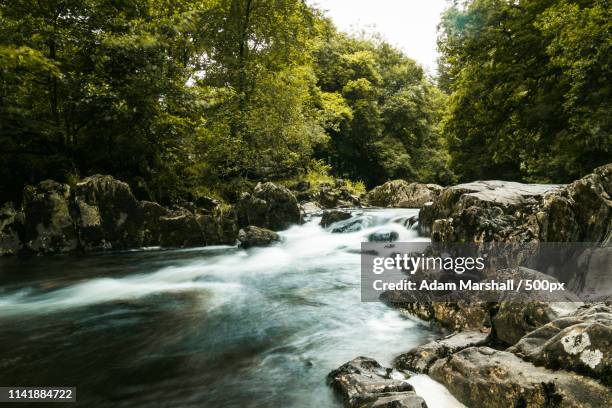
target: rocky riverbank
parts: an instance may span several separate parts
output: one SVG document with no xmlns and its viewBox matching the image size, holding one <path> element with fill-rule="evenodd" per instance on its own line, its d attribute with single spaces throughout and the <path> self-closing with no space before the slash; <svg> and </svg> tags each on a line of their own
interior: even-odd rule
<svg viewBox="0 0 612 408">
<path fill-rule="evenodd" d="M 383 299 L 389 304 L 449 329 L 453 334 L 418 347 L 397 357 L 392 368 L 385 369 L 397 378 L 405 378 L 413 373 L 427 374 L 445 386 L 460 401 L 470 407 L 612 407 L 612 309 L 609 303 L 584 304 L 576 299 L 565 302 L 545 302 L 526 298 L 521 301 L 487 302 L 431 302 L 396 292 L 386 292 Z M 421 234 L 431 236 L 433 242 L 596 242 L 607 245 L 612 242 L 612 164 L 595 169 L 590 175 L 567 185 L 542 185 L 495 181 L 481 181 L 443 188 L 421 207 L 418 224 Z M 344 383 L 340 392 L 348 406 L 421 406 L 419 402 L 402 402 L 403 395 L 390 387 L 385 394 L 375 398 L 370 390 L 372 378 L 378 378 L 376 385 L 382 387 L 391 380 L 365 375 L 355 368 L 349 382 L 331 381 L 335 388 Z M 591 268 L 582 276 L 556 276 L 569 284 L 573 290 L 612 284 L 612 266 L 605 275 L 591 273 Z M 612 265 L 609 251 L 588 253 L 587 260 L 600 265 Z M 381 190 L 401 197 L 405 190 L 389 186 Z M 397 203 L 407 198 L 377 197 L 380 203 Z M 507 273 L 533 275 L 541 272 L 520 268 Z M 355 365 L 355 360 L 338 369 L 342 372 Z M 354 405 L 353 401 L 360 400 L 355 391 L 368 403 Z M 375 361 L 368 364 L 380 371 Z M 356 362 L 367 361 L 366 357 L 360 357 Z M 336 372 L 332 372 L 329 377 L 336 378 Z"/>
</svg>

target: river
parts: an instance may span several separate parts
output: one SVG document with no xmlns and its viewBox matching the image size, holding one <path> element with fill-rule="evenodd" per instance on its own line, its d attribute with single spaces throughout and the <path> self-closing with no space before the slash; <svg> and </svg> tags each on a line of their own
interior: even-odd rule
<svg viewBox="0 0 612 408">
<path fill-rule="evenodd" d="M 184 250 L 144 250 L 75 257 L 61 256 L 24 259 L 10 258 L 0 259 L 0 386 L 76 386 L 78 403 L 65 406 L 106 407 L 332 407 L 342 406 L 325 383 L 326 373 L 353 358 L 364 354 L 388 365 L 395 355 L 441 335 L 428 324 L 379 303 L 360 302 L 360 243 L 376 230 L 396 230 L 401 241 L 422 240 L 414 229 L 405 228 L 401 222 L 417 214 L 417 209 L 359 211 L 345 223 L 359 221 L 357 231 L 339 234 L 320 228 L 318 216 L 281 233 L 282 243 L 272 247 L 245 250 L 234 247 L 209 247 Z M 410 380 L 431 408 L 460 406 L 441 386 L 421 374 Z"/>
</svg>

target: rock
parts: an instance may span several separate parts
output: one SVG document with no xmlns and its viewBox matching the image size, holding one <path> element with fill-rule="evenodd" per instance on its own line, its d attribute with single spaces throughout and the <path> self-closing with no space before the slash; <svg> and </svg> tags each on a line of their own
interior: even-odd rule
<svg viewBox="0 0 612 408">
<path fill-rule="evenodd" d="M 203 233 L 199 223 L 198 223 L 194 214 L 184 209 L 180 209 L 168 215 L 159 217 L 160 233 L 160 245 L 164 247 L 186 247 L 202 245 L 205 243 Z"/>
<path fill-rule="evenodd" d="M 525 184 L 501 181 L 479 181 L 445 188 L 433 202 L 424 206 L 419 215 L 419 229 L 422 234 L 431 234 L 434 241 L 451 242 L 513 241 L 520 242 L 533 241 L 560 242 L 612 242 L 612 204 L 610 186 L 612 182 L 612 163 L 595 169 L 593 173 L 568 185 Z"/>
<path fill-rule="evenodd" d="M 23 248 L 20 237 L 19 236 L 23 229 L 24 216 L 22 212 L 15 210 L 13 203 L 9 202 L 0 207 L 0 256 L 15 255 L 19 253 Z"/>
<path fill-rule="evenodd" d="M 142 220 L 142 246 L 147 247 L 160 245 L 161 235 L 161 217 L 166 217 L 171 215 L 171 211 L 157 203 L 148 201 L 141 201 L 139 204 L 140 219 Z"/>
<path fill-rule="evenodd" d="M 143 243 L 142 226 L 143 222 L 141 217 L 140 206 L 127 183 L 115 179 L 111 176 L 105 175 L 94 175 L 84 179 L 75 186 L 74 198 L 77 209 L 76 214 L 76 225 L 81 245 L 85 250 L 102 249 L 124 249 L 141 247 Z"/>
<path fill-rule="evenodd" d="M 201 214 L 196 217 L 196 219 L 202 230 L 204 237 L 204 245 L 217 245 L 221 244 L 226 245 L 234 245 L 237 239 L 238 231 L 234 209 L 231 207 L 227 207 L 219 206 L 207 214 Z"/>
<path fill-rule="evenodd" d="M 432 320 L 438 323 L 443 327 L 453 331 L 476 330 L 490 326 L 490 311 L 491 305 L 485 302 L 469 301 L 448 301 L 432 300 L 430 296 L 423 291 L 386 291 L 381 294 L 380 300 L 392 307 L 404 310 L 424 320 Z"/>
<path fill-rule="evenodd" d="M 458 242 L 505 241 L 519 237 L 523 241 L 535 238 L 538 234 L 535 214 L 545 195 L 561 189 L 562 185 L 526 184 L 494 180 L 492 181 L 478 181 L 445 188 L 438 197 L 434 199 L 432 204 L 423 209 L 423 213 L 419 215 L 422 232 L 432 230 L 432 240 L 446 242 Z"/>
<path fill-rule="evenodd" d="M 320 205 L 324 208 L 330 209 L 333 208 L 348 208 L 361 206 L 359 198 L 351 194 L 346 186 L 337 184 L 333 185 L 324 183 L 319 186 L 319 191 L 316 198 Z"/>
<path fill-rule="evenodd" d="M 488 347 L 469 347 L 454 354 L 447 358 L 440 359 L 431 366 L 429 374 L 433 379 L 443 384 L 460 401 L 468 406 L 476 406 L 486 408 L 527 407 L 607 407 L 612 405 L 612 395 L 607 387 L 592 379 L 562 370 L 552 371 L 542 367 L 537 367 L 509 352 L 495 350 Z"/>
<path fill-rule="evenodd" d="M 403 180 L 393 180 L 375 188 L 366 194 L 366 199 L 371 205 L 383 207 L 418 208 L 431 201 L 438 196 L 442 189 L 440 185 L 432 184 L 410 183 Z"/>
<path fill-rule="evenodd" d="M 345 211 L 335 210 L 331 210 L 329 211 L 325 211 L 320 222 L 320 225 L 325 228 L 337 222 L 341 221 L 346 220 L 352 217 L 351 213 Z"/>
<path fill-rule="evenodd" d="M 199 210 L 203 210 L 207 212 L 211 211 L 217 208 L 221 203 L 217 200 L 211 197 L 207 196 L 200 196 L 195 199 L 194 204 Z"/>
<path fill-rule="evenodd" d="M 305 192 L 311 189 L 311 183 L 308 181 L 303 180 L 296 183 L 296 184 L 293 188 L 293 190 L 300 192 Z"/>
<path fill-rule="evenodd" d="M 593 377 L 608 385 L 612 385 L 612 308 L 604 304 L 597 304 L 588 306 L 584 306 L 568 316 L 558 318 L 540 327 L 521 338 L 515 345 L 508 350 L 529 361 L 554 369 L 563 368 Z"/>
<path fill-rule="evenodd" d="M 244 248 L 267 246 L 275 242 L 281 241 L 279 235 L 275 232 L 267 229 L 254 226 L 249 226 L 240 230 L 238 234 L 238 241 L 240 242 L 240 246 Z"/>
<path fill-rule="evenodd" d="M 236 207 L 238 223 L 240 227 L 245 227 L 251 225 L 267 228 L 278 231 L 286 229 L 293 224 L 299 223 L 301 219 L 299 206 L 295 197 L 287 188 L 269 182 L 262 184 L 258 184 L 255 188 L 253 194 L 245 193 L 241 198 Z"/>
<path fill-rule="evenodd" d="M 497 310 L 492 319 L 492 325 L 494 332 L 494 337 L 498 340 L 508 345 L 514 344 L 522 338 L 526 334 L 550 322 L 559 317 L 571 312 L 572 303 L 551 302 L 538 300 L 530 300 L 526 301 L 516 300 L 514 301 L 504 301 L 500 302 Z"/>
<path fill-rule="evenodd" d="M 391 242 L 399 240 L 399 233 L 395 231 L 391 230 L 381 230 L 374 232 L 368 236 L 368 242 Z"/>
<path fill-rule="evenodd" d="M 424 345 L 419 346 L 397 357 L 394 361 L 394 367 L 404 370 L 408 370 L 420 373 L 427 373 L 431 365 L 440 358 L 448 357 L 452 354 L 469 347 L 484 345 L 486 343 L 489 333 L 475 330 L 473 331 L 464 331 L 452 334 L 441 339 L 430 342 Z"/>
<path fill-rule="evenodd" d="M 304 203 L 300 205 L 302 212 L 306 214 L 313 214 L 322 211 L 322 208 L 315 202 L 310 202 L 310 201 Z"/>
<path fill-rule="evenodd" d="M 425 401 L 414 393 L 414 389 L 406 380 L 406 375 L 392 369 L 383 367 L 375 360 L 365 357 L 357 357 L 329 373 L 327 379 L 328 383 L 342 397 L 346 407 L 415 407 L 422 408 L 426 407 Z"/>
<path fill-rule="evenodd" d="M 603 242 L 612 243 L 612 163 L 597 168 L 589 175 L 568 185 L 563 189 L 545 197 L 542 207 L 537 215 L 540 228 L 540 239 L 551 242 Z"/>
<path fill-rule="evenodd" d="M 24 189 L 24 200 L 23 204 L 24 214 L 24 246 L 30 251 L 40 254 L 64 253 L 76 250 L 78 246 L 78 237 L 74 227 L 74 223 L 71 213 L 70 206 L 71 191 L 70 186 L 50 180 L 46 180 L 33 187 L 29 186 Z"/>
</svg>

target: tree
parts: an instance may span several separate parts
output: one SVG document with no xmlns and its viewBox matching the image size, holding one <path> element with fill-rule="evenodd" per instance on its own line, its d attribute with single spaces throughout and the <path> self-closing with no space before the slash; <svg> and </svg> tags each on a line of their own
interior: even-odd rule
<svg viewBox="0 0 612 408">
<path fill-rule="evenodd" d="M 448 141 L 453 169 L 462 179 L 491 178 L 564 182 L 579 177 L 598 165 L 610 161 L 610 114 L 609 66 L 609 13 L 603 2 L 593 1 L 562 2 L 551 0 L 524 0 L 512 2 L 500 0 L 473 0 L 462 7 L 453 5 L 445 14 L 440 27 L 439 47 L 442 55 L 439 66 L 441 87 L 450 93 L 448 112 L 443 122 L 443 131 Z M 581 67 L 581 73 L 572 72 L 571 67 Z"/>
</svg>

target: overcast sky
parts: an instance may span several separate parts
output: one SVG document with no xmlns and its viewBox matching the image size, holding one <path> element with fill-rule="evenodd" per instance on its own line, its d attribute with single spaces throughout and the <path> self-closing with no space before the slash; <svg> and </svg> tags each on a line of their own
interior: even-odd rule
<svg viewBox="0 0 612 408">
<path fill-rule="evenodd" d="M 350 32 L 364 28 L 377 31 L 389 42 L 402 50 L 409 56 L 424 66 L 431 74 L 435 73 L 437 53 L 436 48 L 436 27 L 439 21 L 441 12 L 445 9 L 446 0 L 308 0 L 308 2 L 326 11 L 340 30 Z"/>
</svg>

